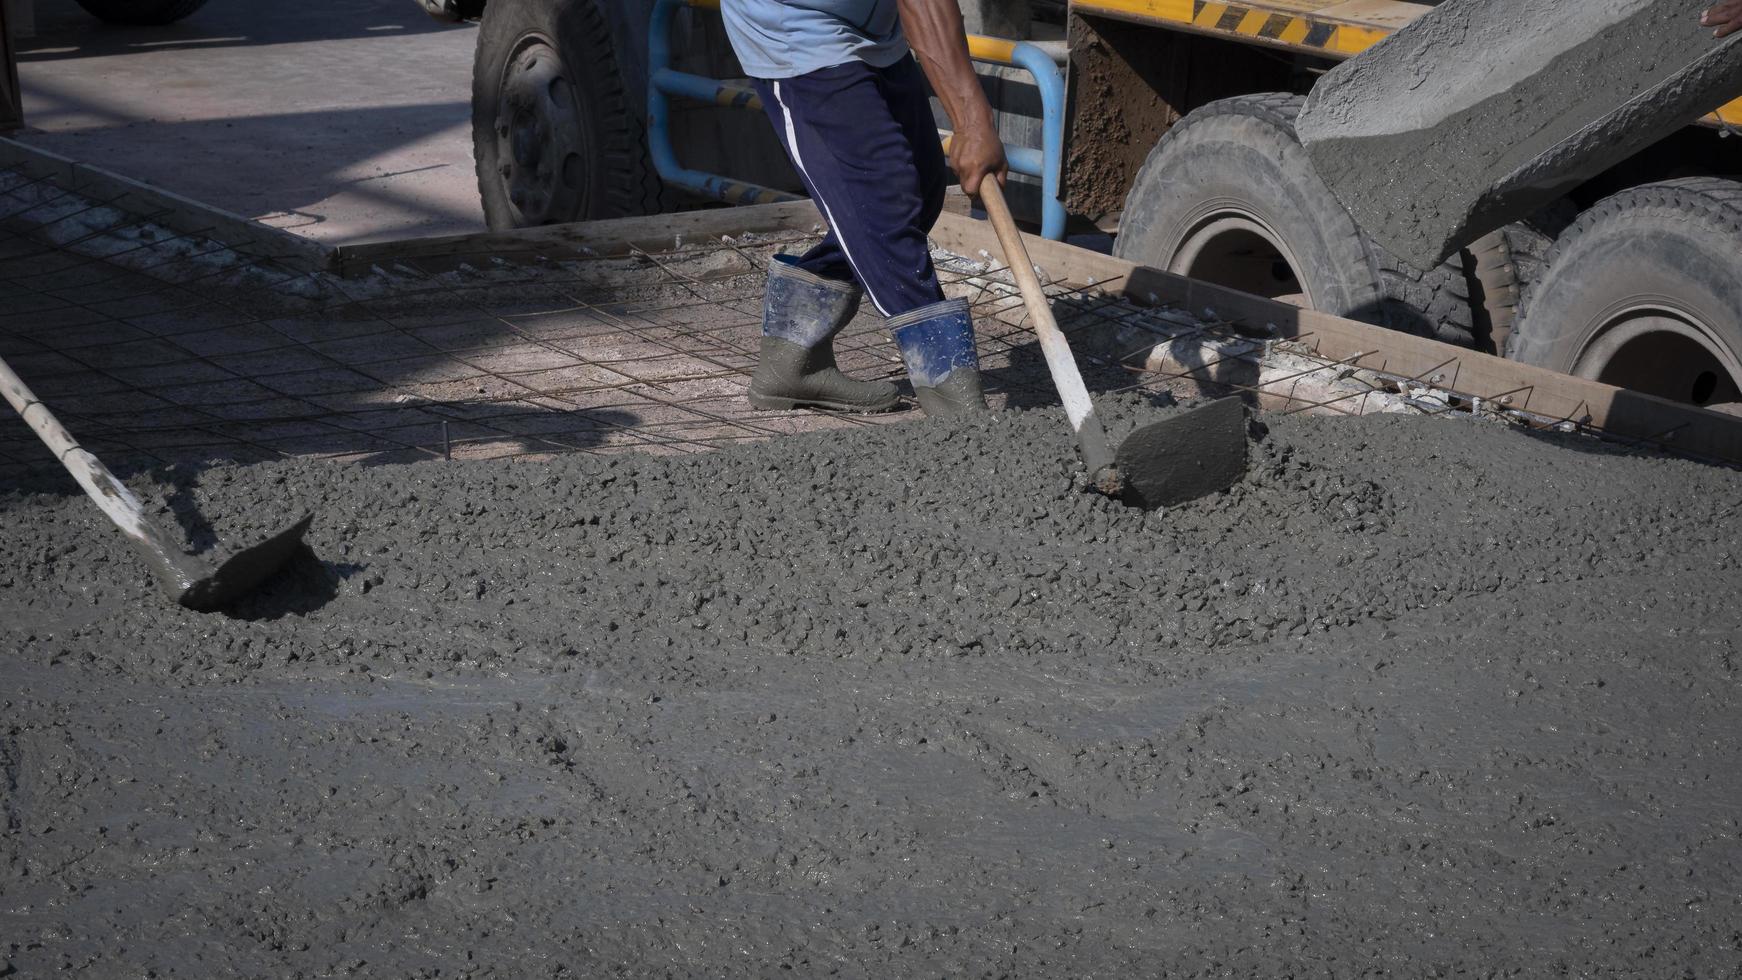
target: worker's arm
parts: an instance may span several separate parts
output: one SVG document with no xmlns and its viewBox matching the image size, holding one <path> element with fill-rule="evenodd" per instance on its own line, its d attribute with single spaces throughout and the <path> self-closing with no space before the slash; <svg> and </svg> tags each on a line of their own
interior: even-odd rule
<svg viewBox="0 0 1742 980">
<path fill-rule="evenodd" d="M 1720 38 L 1742 30 L 1742 0 L 1721 0 L 1702 13 L 1700 24 L 1714 28 L 1714 36 Z"/>
<path fill-rule="evenodd" d="M 952 123 L 953 133 L 950 143 L 951 164 L 963 188 L 969 194 L 977 193 L 981 179 L 990 174 L 1003 186 L 1007 169 L 1003 146 L 997 134 L 993 115 L 969 57 L 963 21 L 956 0 L 897 0 L 903 30 L 923 70 Z"/>
</svg>

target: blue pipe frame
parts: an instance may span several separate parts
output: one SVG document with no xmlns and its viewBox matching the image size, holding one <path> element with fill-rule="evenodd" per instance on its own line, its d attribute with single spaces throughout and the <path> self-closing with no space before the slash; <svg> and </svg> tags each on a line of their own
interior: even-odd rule
<svg viewBox="0 0 1742 980">
<path fill-rule="evenodd" d="M 1028 162 L 1027 155 L 1033 153 L 1031 149 L 1006 146 L 1006 154 L 1013 171 L 1042 179 L 1042 237 L 1054 240 L 1063 240 L 1067 214 L 1061 198 L 1065 88 L 1064 76 L 1057 62 L 1041 48 L 1027 42 L 1018 42 L 1012 50 L 1012 64 L 1028 72 L 1034 79 L 1041 97 L 1043 132 L 1039 161 Z M 1023 158 L 1027 166 L 1018 168 L 1018 157 Z"/>
<path fill-rule="evenodd" d="M 795 194 L 684 167 L 677 157 L 670 130 L 671 98 L 760 110 L 762 105 L 753 90 L 738 84 L 678 71 L 671 67 L 671 26 L 678 8 L 715 8 L 719 0 L 655 0 L 650 27 L 647 107 L 649 153 L 662 181 L 698 196 L 734 204 L 755 204 L 802 200 Z M 1034 44 L 1019 41 L 1010 46 L 1009 59 L 980 57 L 976 60 L 1021 68 L 1034 78 L 1042 105 L 1043 138 L 1041 148 L 1004 146 L 1011 171 L 1040 179 L 1042 186 L 1042 236 L 1056 240 L 1063 239 L 1067 215 L 1060 194 L 1065 93 L 1064 75 L 1054 57 Z"/>
<path fill-rule="evenodd" d="M 647 103 L 649 152 L 657 172 L 664 182 L 705 198 L 735 204 L 760 204 L 802 200 L 799 196 L 774 189 L 684 167 L 678 159 L 670 137 L 670 97 L 674 96 L 721 104 L 761 108 L 753 92 L 718 80 L 676 71 L 670 67 L 671 55 L 670 37 L 672 20 L 678 8 L 690 5 L 689 0 L 656 0 L 652 15 L 649 44 L 649 84 Z M 727 90 L 732 90 L 730 98 L 723 102 Z M 750 97 L 738 101 L 744 93 Z"/>
</svg>

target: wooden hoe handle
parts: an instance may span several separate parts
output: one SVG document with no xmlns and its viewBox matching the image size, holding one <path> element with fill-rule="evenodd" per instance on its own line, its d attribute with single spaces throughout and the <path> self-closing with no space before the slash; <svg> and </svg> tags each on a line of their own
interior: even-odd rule
<svg viewBox="0 0 1742 980">
<path fill-rule="evenodd" d="M 1092 480 L 1102 492 L 1117 496 L 1121 483 L 1105 430 L 1097 417 L 1067 341 L 1057 325 L 1046 296 L 996 179 L 988 177 L 981 181 L 979 192 L 1004 253 L 1008 265 L 1025 301 L 1031 326 L 1037 335 L 1044 355 Z"/>
</svg>

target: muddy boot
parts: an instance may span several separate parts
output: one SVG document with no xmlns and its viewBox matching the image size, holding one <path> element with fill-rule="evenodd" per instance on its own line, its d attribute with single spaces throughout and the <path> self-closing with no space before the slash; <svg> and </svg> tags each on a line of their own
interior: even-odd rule
<svg viewBox="0 0 1742 980">
<path fill-rule="evenodd" d="M 921 408 L 929 416 L 943 416 L 988 410 L 982 391 L 971 318 L 966 300 L 952 299 L 928 305 L 888 320 L 887 325 L 897 342 Z"/>
<path fill-rule="evenodd" d="M 860 291 L 856 284 L 830 280 L 796 267 L 791 256 L 777 255 L 769 265 L 760 356 L 750 387 L 749 400 L 756 409 L 773 410 L 807 407 L 846 412 L 865 413 L 888 411 L 900 404 L 896 386 L 884 381 L 857 381 L 843 374 L 837 366 L 832 345 L 833 338 L 851 320 L 859 305 Z"/>
</svg>

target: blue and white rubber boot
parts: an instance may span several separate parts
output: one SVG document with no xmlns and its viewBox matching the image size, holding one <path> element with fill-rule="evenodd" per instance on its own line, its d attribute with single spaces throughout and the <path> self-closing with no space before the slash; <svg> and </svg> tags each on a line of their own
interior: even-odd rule
<svg viewBox="0 0 1742 980">
<path fill-rule="evenodd" d="M 889 319 L 886 324 L 896 339 L 921 408 L 929 416 L 945 416 L 988 410 L 983 393 L 974 343 L 972 320 L 967 302 L 962 299 L 950 299 L 928 305 Z"/>
<path fill-rule="evenodd" d="M 857 413 L 890 411 L 900 403 L 898 389 L 886 381 L 859 381 L 842 374 L 837 365 L 832 345 L 833 339 L 855 315 L 862 293 L 856 283 L 831 280 L 797 267 L 793 256 L 775 255 L 769 265 L 759 361 L 750 385 L 749 398 L 755 409 L 776 410 L 806 407 Z"/>
</svg>

